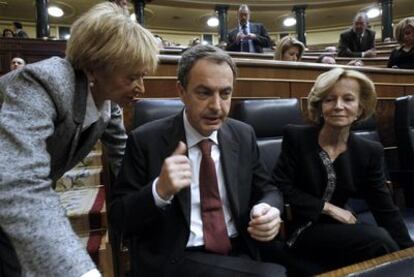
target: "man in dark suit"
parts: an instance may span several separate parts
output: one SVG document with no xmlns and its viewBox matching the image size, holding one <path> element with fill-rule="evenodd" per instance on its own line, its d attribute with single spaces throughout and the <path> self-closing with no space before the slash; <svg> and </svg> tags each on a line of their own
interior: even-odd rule
<svg viewBox="0 0 414 277">
<path fill-rule="evenodd" d="M 338 56 L 343 57 L 363 57 L 361 58 L 376 57 L 375 46 L 375 31 L 368 29 L 367 30 L 368 20 L 366 13 L 358 13 L 354 19 L 352 28 L 340 34 L 340 39 L 338 49 Z"/>
<path fill-rule="evenodd" d="M 258 23 L 254 23 L 250 22 L 250 11 L 248 5 L 241 5 L 238 11 L 238 18 L 239 26 L 234 29 L 229 33 L 228 38 L 228 44 L 226 50 L 229 51 L 250 52 L 255 53 L 262 53 L 264 47 L 270 47 L 271 42 L 267 32 L 265 28 L 262 24 Z"/>
<path fill-rule="evenodd" d="M 23 25 L 19 22 L 13 22 L 14 29 L 15 31 L 14 30 L 15 37 L 20 38 L 28 38 L 28 34 L 23 30 Z"/>
<path fill-rule="evenodd" d="M 241 122 L 227 118 L 230 107 L 236 71 L 235 65 L 229 55 L 216 47 L 199 45 L 188 50 L 183 54 L 179 64 L 177 90 L 186 107 L 177 115 L 148 123 L 136 129 L 130 134 L 123 165 L 114 188 L 109 214 L 112 225 L 128 237 L 134 236 L 135 244 L 131 249 L 134 273 L 140 276 L 283 276 L 285 271 L 282 266 L 254 261 L 259 258 L 257 244 L 273 240 L 279 232 L 282 198 L 277 188 L 270 183 L 268 175 L 261 163 L 254 133 L 251 127 Z M 206 144 L 211 148 L 205 149 Z"/>
</svg>

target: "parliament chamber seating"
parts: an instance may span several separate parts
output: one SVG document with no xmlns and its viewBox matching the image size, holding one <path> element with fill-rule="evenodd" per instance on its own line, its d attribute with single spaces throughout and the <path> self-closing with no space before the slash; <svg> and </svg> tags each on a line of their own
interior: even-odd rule
<svg viewBox="0 0 414 277">
<path fill-rule="evenodd" d="M 351 130 L 354 134 L 358 136 L 366 139 L 375 141 L 380 142 L 380 138 L 378 133 L 376 120 L 373 115 L 371 117 L 363 121 L 358 122 L 357 124 L 353 126 Z M 365 223 L 376 224 L 376 222 L 372 214 L 369 209 L 368 205 L 365 200 L 356 198 L 350 198 L 347 204 L 350 209 L 358 216 L 358 220 Z M 388 170 L 386 173 L 387 179 L 389 179 L 388 174 L 389 176 Z M 392 190 L 391 184 L 390 189 Z"/>
<path fill-rule="evenodd" d="M 400 165 L 401 183 L 403 182 L 406 193 L 406 202 L 407 206 L 414 208 L 414 95 L 401 97 L 395 100 L 395 108 L 394 125 Z"/>
<path fill-rule="evenodd" d="M 268 170 L 272 170 L 277 160 L 281 150 L 282 137 L 283 133 L 283 128 L 288 124 L 302 124 L 304 123 L 301 111 L 299 99 L 291 98 L 289 99 L 257 99 L 235 100 L 233 102 L 230 116 L 236 119 L 244 122 L 252 126 L 255 132 L 262 161 Z"/>
<path fill-rule="evenodd" d="M 400 169 L 397 180 L 401 183 L 404 189 L 404 193 L 408 209 L 402 211 L 404 217 L 409 228 L 411 237 L 414 238 L 414 95 L 402 97 L 395 99 L 395 111 L 394 124 L 398 153 L 400 164 Z"/>
<path fill-rule="evenodd" d="M 373 116 L 365 120 L 360 122 L 352 127 L 352 132 L 358 136 L 371 140 L 376 141 L 381 143 L 377 128 L 377 124 L 376 120 Z M 369 210 L 368 206 L 365 200 L 353 198 L 348 201 L 349 206 L 357 215 L 359 221 L 372 224 L 377 224 L 372 214 Z M 401 212 L 410 234 L 411 237 L 414 241 L 414 209 L 404 207 L 400 207 Z M 390 189 L 391 193 L 395 194 L 399 192 L 398 190 L 400 186 L 399 187 L 399 183 L 393 184 L 393 178 L 390 176 L 394 176 L 393 172 L 389 172 L 387 162 L 385 159 L 385 172 L 387 180 L 387 184 Z M 405 195 L 410 192 L 405 186 L 401 192 Z M 393 197 L 395 202 L 396 198 L 397 197 Z"/>
<path fill-rule="evenodd" d="M 142 99 L 135 103 L 134 112 L 133 129 L 138 127 L 148 122 L 170 116 L 171 115 L 176 114 L 182 110 L 184 106 L 180 99 Z"/>
</svg>

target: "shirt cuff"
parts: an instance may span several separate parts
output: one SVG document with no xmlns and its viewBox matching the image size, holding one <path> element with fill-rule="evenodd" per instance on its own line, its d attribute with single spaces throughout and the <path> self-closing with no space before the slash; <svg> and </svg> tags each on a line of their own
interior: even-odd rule
<svg viewBox="0 0 414 277">
<path fill-rule="evenodd" d="M 80 276 L 83 277 L 102 277 L 102 276 L 98 270 L 97 269 L 93 269 L 82 275 Z"/>
<path fill-rule="evenodd" d="M 172 195 L 169 199 L 165 200 L 160 197 L 156 190 L 157 182 L 158 184 L 159 177 L 157 177 L 154 181 L 152 185 L 152 192 L 156 206 L 160 208 L 163 208 L 167 206 L 168 205 L 170 205 L 173 198 L 173 196 Z"/>
</svg>

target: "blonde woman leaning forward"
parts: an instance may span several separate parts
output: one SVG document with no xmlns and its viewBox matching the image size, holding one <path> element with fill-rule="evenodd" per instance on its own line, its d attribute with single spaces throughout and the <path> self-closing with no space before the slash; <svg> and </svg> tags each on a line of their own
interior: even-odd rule
<svg viewBox="0 0 414 277">
<path fill-rule="evenodd" d="M 121 8 L 112 3 L 106 2 L 95 6 L 72 25 L 71 37 L 67 44 L 66 59 L 55 57 L 29 65 L 20 70 L 14 71 L 0 78 L 0 261 L 4 276 L 63 276 L 67 277 L 100 276 L 94 264 L 72 230 L 57 196 L 52 189 L 55 181 L 88 154 L 99 138 L 107 148 L 111 169 L 116 173 L 124 152 L 126 137 L 120 107 L 133 102 L 139 95 L 144 93 L 143 76 L 157 66 L 157 46 L 151 33 L 130 19 Z"/>
<path fill-rule="evenodd" d="M 282 38 L 277 46 L 274 58 L 275 60 L 290 61 L 300 61 L 303 53 L 305 49 L 305 47 L 302 42 L 294 38 L 289 36 L 286 36 Z"/>
<path fill-rule="evenodd" d="M 376 104 L 376 95 L 373 83 L 363 74 L 356 71 L 337 68 L 319 75 L 308 97 L 308 118 L 315 124 L 311 126 L 288 126 L 284 131 L 281 155 L 273 173 L 274 180 L 284 194 L 285 201 L 291 204 L 293 215 L 292 229 L 287 242 L 293 251 L 304 256 L 320 265 L 326 270 L 342 266 L 372 258 L 414 245 L 397 207 L 393 203 L 390 193 L 385 184 L 383 148 L 381 144 L 358 137 L 349 131 L 352 125 L 371 116 L 374 112 Z M 365 199 L 379 226 L 358 223 L 356 217 L 344 207 L 350 197 L 360 197 Z"/>
</svg>

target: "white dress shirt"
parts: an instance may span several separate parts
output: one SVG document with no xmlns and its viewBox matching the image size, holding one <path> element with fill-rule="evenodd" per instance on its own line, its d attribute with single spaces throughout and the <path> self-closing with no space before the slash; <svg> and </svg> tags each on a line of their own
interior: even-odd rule
<svg viewBox="0 0 414 277">
<path fill-rule="evenodd" d="M 89 87 L 88 88 L 88 92 L 87 99 L 85 116 L 84 121 L 82 127 L 82 131 L 86 130 L 89 127 L 94 123 L 98 121 L 100 117 L 110 118 L 111 116 L 111 108 L 110 101 L 106 100 L 100 108 L 97 107 Z"/>
<path fill-rule="evenodd" d="M 254 53 L 257 51 L 255 51 L 253 42 L 250 38 L 248 41 L 249 47 L 249 51 L 250 53 Z M 250 22 L 247 22 L 246 25 L 246 30 L 247 34 L 251 33 L 250 28 Z M 241 25 L 239 25 L 239 32 L 243 33 L 243 29 Z"/>
<path fill-rule="evenodd" d="M 190 124 L 184 111 L 183 119 L 188 151 L 188 157 L 191 163 L 192 174 L 191 187 L 191 204 L 190 227 L 190 235 L 187 243 L 187 247 L 191 247 L 204 245 L 203 232 L 203 225 L 201 215 L 199 181 L 199 172 L 202 154 L 197 144 L 204 139 L 211 139 L 214 143 L 211 152 L 211 156 L 215 164 L 220 197 L 223 204 L 223 209 L 226 226 L 229 237 L 233 237 L 237 236 L 237 232 L 232 214 L 230 210 L 230 206 L 225 185 L 222 167 L 220 157 L 220 151 L 218 146 L 217 131 L 213 132 L 209 137 L 204 137 L 197 132 Z M 172 197 L 167 201 L 163 200 L 157 193 L 155 189 L 158 178 L 153 182 L 152 190 L 156 205 L 161 208 L 171 203 Z"/>
</svg>

